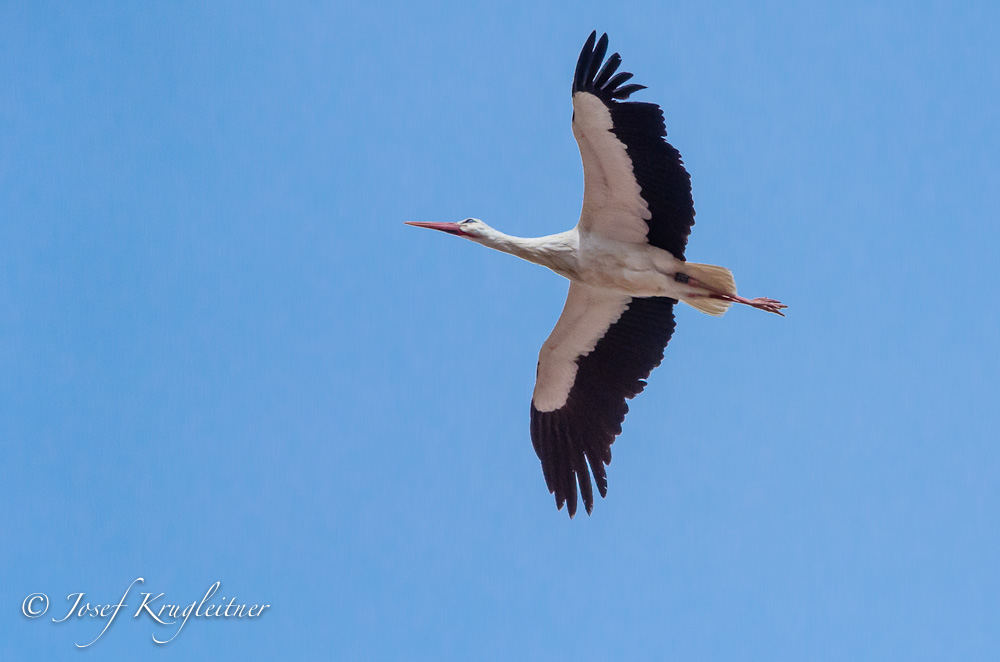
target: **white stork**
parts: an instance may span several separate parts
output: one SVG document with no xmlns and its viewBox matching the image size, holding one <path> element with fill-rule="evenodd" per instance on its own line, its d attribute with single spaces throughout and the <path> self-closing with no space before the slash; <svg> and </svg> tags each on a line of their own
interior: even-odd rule
<svg viewBox="0 0 1000 662">
<path fill-rule="evenodd" d="M 588 514 L 593 511 L 592 477 L 602 498 L 608 492 L 605 465 L 611 462 L 611 448 L 628 410 L 626 402 L 641 392 L 651 371 L 659 364 L 675 326 L 673 307 L 679 300 L 709 315 L 720 316 L 735 302 L 782 315 L 783 303 L 767 298 L 746 299 L 738 295 L 731 272 L 723 267 L 685 262 L 684 251 L 695 218 L 689 177 L 677 150 L 667 142 L 662 110 L 653 103 L 625 101 L 645 85 L 625 84 L 633 74 L 616 72 L 622 61 L 617 52 L 604 61 L 608 43 L 606 33 L 598 41 L 594 31 L 585 43 L 577 64 L 572 87 L 573 129 L 583 161 L 585 189 L 580 219 L 575 229 L 541 238 L 522 238 L 506 235 L 473 217 L 457 223 L 411 222 L 407 224 L 444 231 L 543 266 L 572 281 L 560 319 L 540 351 L 530 413 L 530 435 L 548 488 L 560 510 L 565 502 L 571 518 L 577 510 L 577 483 Z"/>
</svg>

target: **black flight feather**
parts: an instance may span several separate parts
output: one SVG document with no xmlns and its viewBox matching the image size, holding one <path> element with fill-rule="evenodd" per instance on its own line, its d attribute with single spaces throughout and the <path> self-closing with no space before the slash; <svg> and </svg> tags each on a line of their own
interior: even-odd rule
<svg viewBox="0 0 1000 662">
<path fill-rule="evenodd" d="M 632 73 L 622 72 L 612 75 L 621 64 L 621 57 L 615 52 L 601 68 L 601 61 L 607 48 L 607 34 L 597 41 L 596 31 L 590 35 L 580 55 L 575 72 L 573 93 L 586 92 L 596 95 L 611 112 L 614 134 L 625 146 L 633 165 L 633 173 L 650 210 L 648 240 L 650 244 L 668 251 L 679 259 L 684 259 L 684 252 L 695 216 L 689 176 L 684 167 L 679 152 L 664 139 L 667 135 L 662 112 L 658 106 L 650 103 L 625 101 L 629 96 L 646 87 L 636 84 L 623 85 L 632 78 Z"/>
<path fill-rule="evenodd" d="M 547 488 L 554 496 L 559 510 L 565 504 L 571 517 L 577 512 L 577 483 L 588 515 L 593 507 L 592 477 L 602 498 L 607 495 L 607 480 L 605 466 L 611 462 L 611 446 L 621 431 L 621 425 L 628 411 L 626 400 L 637 396 L 646 386 L 645 380 L 660 363 L 675 326 L 673 310 L 676 300 L 662 297 L 632 299 L 618 321 L 612 325 L 590 353 L 577 358 L 577 375 L 564 406 L 554 411 L 539 412 L 532 402 L 530 431 L 534 448 L 541 462 Z"/>
</svg>

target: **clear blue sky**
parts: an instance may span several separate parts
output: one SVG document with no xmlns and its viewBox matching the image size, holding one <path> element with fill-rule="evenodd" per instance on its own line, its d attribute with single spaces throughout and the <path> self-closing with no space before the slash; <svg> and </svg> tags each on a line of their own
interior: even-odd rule
<svg viewBox="0 0 1000 662">
<path fill-rule="evenodd" d="M 3 447 L 0 659 L 62 659 L 649 659 L 722 660 L 994 659 L 1000 644 L 1000 394 L 997 295 L 1000 197 L 1000 69 L 997 3 L 524 3 L 517 7 L 468 3 L 112 3 L 102 6 L 4 2 L 0 8 L 0 431 Z M 583 177 L 570 126 L 570 83 L 577 53 L 592 28 L 607 32 L 648 99 L 663 105 L 670 137 L 692 172 L 697 219 L 687 256 L 732 267 L 744 294 L 778 297 L 792 306 L 786 320 L 744 308 L 715 320 L 683 307 L 664 363 L 632 407 L 609 470 L 610 492 L 589 518 L 556 512 L 528 438 L 528 413 L 537 351 L 559 314 L 567 283 L 545 269 L 401 222 L 479 217 L 511 234 L 538 235 L 569 229 L 578 217 Z M 100 641 L 79 653 L 104 625 L 92 617 L 52 623 L 75 591 L 97 604 L 115 603 L 136 576 L 167 602 L 194 602 L 217 580 L 224 595 L 272 605 L 258 620 L 194 620 L 166 647 L 152 643 L 174 631 L 132 617 L 140 587 Z M 21 615 L 22 600 L 35 591 L 50 595 L 50 614 L 33 621 Z"/>
</svg>

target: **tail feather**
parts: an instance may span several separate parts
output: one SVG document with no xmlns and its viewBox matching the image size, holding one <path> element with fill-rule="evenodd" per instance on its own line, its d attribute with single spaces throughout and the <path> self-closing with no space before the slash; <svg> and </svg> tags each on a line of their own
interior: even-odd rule
<svg viewBox="0 0 1000 662">
<path fill-rule="evenodd" d="M 713 289 L 735 295 L 737 290 L 732 271 L 721 266 L 695 263 L 686 263 L 684 267 L 684 273 Z M 706 297 L 694 297 L 681 299 L 687 304 L 704 313 L 714 316 L 722 316 L 731 307 L 732 302 Z"/>
</svg>

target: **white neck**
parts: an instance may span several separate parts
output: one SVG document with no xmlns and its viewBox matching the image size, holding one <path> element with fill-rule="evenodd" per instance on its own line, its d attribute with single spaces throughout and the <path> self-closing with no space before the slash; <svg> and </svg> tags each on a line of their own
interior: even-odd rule
<svg viewBox="0 0 1000 662">
<path fill-rule="evenodd" d="M 579 237 L 576 229 L 557 234 L 534 238 L 525 238 L 508 235 L 491 228 L 484 235 L 471 239 L 492 249 L 507 253 L 528 261 L 548 268 L 568 278 L 576 271 L 576 255 L 579 244 Z"/>
</svg>

